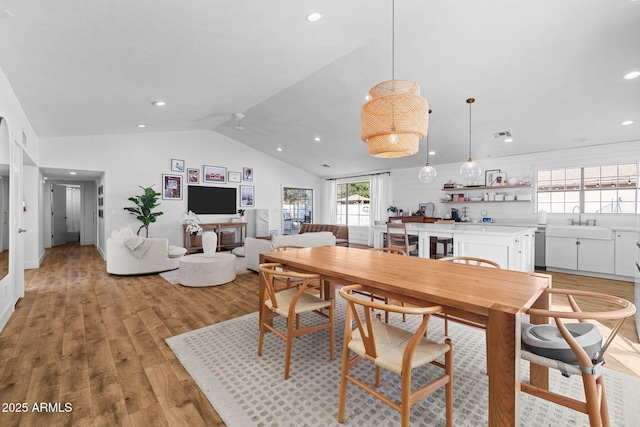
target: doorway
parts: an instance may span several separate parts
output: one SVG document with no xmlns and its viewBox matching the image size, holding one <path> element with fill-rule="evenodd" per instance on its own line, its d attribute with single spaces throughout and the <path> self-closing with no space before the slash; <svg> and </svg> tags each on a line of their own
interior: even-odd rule
<svg viewBox="0 0 640 427">
<path fill-rule="evenodd" d="M 97 245 L 98 238 L 97 209 L 98 200 L 97 191 L 97 181 L 66 181 L 47 179 L 43 189 L 44 198 L 43 202 L 44 218 L 50 218 L 44 225 L 45 247 L 51 247 L 79 241 L 81 245 Z"/>
</svg>

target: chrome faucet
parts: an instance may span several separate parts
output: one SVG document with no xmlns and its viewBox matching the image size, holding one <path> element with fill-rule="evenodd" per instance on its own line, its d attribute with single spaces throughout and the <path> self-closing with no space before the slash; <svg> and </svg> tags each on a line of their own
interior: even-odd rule
<svg viewBox="0 0 640 427">
<path fill-rule="evenodd" d="M 572 214 L 575 214 L 575 209 L 578 208 L 578 222 L 576 223 L 574 219 L 571 219 L 571 225 L 582 225 L 581 217 L 580 206 L 577 205 L 573 207 Z"/>
</svg>

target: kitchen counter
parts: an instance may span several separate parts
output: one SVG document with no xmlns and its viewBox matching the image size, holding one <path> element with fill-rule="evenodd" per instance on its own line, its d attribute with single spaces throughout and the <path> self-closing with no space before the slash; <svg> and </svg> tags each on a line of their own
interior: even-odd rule
<svg viewBox="0 0 640 427">
<path fill-rule="evenodd" d="M 406 228 L 408 234 L 418 236 L 418 247 L 419 257 L 430 258 L 430 237 L 453 237 L 453 256 L 472 256 L 488 259 L 496 262 L 503 268 L 528 272 L 534 272 L 534 244 L 536 227 L 520 227 L 474 223 L 439 224 L 407 223 Z M 373 226 L 375 247 L 382 247 L 384 240 L 383 236 L 387 230 L 386 225 Z"/>
</svg>

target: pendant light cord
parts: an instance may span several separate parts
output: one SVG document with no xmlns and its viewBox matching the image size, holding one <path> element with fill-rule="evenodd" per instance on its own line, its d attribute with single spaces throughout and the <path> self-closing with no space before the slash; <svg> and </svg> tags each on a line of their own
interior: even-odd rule
<svg viewBox="0 0 640 427">
<path fill-rule="evenodd" d="M 395 80 L 395 0 L 392 0 L 392 80 Z"/>
<path fill-rule="evenodd" d="M 472 160 L 471 147 L 471 134 L 472 136 L 471 129 L 471 125 L 472 121 L 471 114 L 471 104 L 476 101 L 475 100 L 474 98 L 470 98 L 465 101 L 469 104 L 469 160 L 467 161 L 471 162 Z"/>
<path fill-rule="evenodd" d="M 471 125 L 472 121 L 471 116 L 471 103 L 469 103 L 469 160 L 470 162 L 472 158 L 471 149 Z"/>
</svg>

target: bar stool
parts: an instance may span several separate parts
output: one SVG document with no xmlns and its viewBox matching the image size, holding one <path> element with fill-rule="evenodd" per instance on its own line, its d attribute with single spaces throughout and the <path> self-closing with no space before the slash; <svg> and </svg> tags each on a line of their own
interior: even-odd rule
<svg viewBox="0 0 640 427">
<path fill-rule="evenodd" d="M 435 259 L 444 257 L 448 256 L 449 252 L 449 245 L 453 245 L 453 238 L 449 238 L 433 236 L 430 239 L 430 258 Z M 444 248 L 444 256 L 437 256 L 437 244 L 442 244 Z"/>
</svg>

